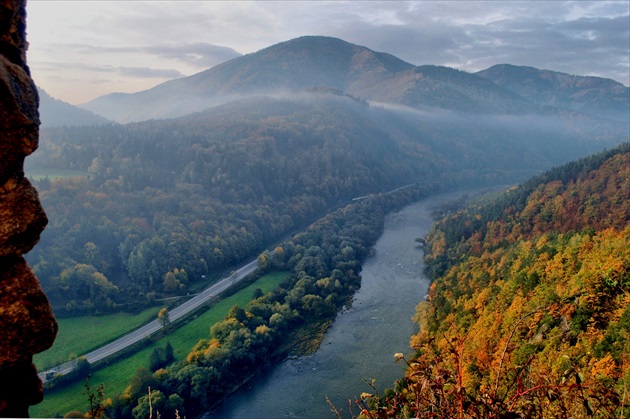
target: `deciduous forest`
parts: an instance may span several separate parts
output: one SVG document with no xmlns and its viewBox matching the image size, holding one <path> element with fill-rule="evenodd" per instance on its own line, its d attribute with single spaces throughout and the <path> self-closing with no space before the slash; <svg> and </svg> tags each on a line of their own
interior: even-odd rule
<svg viewBox="0 0 630 419">
<path fill-rule="evenodd" d="M 128 417 L 143 418 L 149 416 L 149 396 L 154 410 L 168 417 L 179 415 L 196 416 L 206 412 L 246 381 L 260 366 L 276 361 L 297 350 L 308 351 L 310 346 L 318 344 L 317 337 L 334 318 L 343 305 L 349 304 L 353 294 L 360 285 L 361 263 L 382 231 L 384 214 L 401 207 L 418 198 L 420 192 L 413 187 L 393 194 L 375 196 L 350 204 L 331 213 L 275 248 L 273 252 L 265 252 L 258 257 L 261 270 L 288 270 L 291 274 L 277 289 L 265 295 L 257 295 L 244 307 L 234 306 L 223 321 L 208 326 L 210 333 L 195 345 L 185 359 L 162 369 L 165 364 L 155 363 L 140 368 L 124 394 L 102 401 L 109 418 Z M 150 397 L 146 389 L 151 388 Z"/>
<path fill-rule="evenodd" d="M 54 180 L 44 177 L 35 181 L 50 220 L 39 244 L 27 257 L 51 301 L 57 315 L 100 313 L 150 302 L 165 296 L 184 295 L 215 273 L 255 255 L 339 205 L 368 194 L 388 191 L 413 182 L 425 190 L 439 190 L 457 185 L 493 183 L 511 179 L 518 180 L 558 159 L 557 148 L 569 148 L 573 137 L 559 135 L 556 129 L 536 128 L 536 141 L 530 140 L 531 130 L 509 129 L 501 125 L 491 129 L 483 118 L 462 118 L 446 123 L 419 119 L 414 115 L 368 106 L 365 102 L 333 91 L 319 90 L 284 99 L 262 98 L 227 105 L 179 119 L 116 125 L 52 128 L 43 130 L 40 149 L 28 162 L 29 167 L 72 170 L 84 176 Z"/>
<path fill-rule="evenodd" d="M 508 417 L 606 418 L 626 416 L 629 410 L 630 352 L 630 149 L 627 143 L 618 148 L 553 169 L 501 194 L 472 200 L 465 208 L 449 214 L 435 224 L 428 238 L 426 261 L 434 280 L 426 301 L 418 305 L 417 318 L 422 330 L 410 340 L 417 353 L 409 360 L 398 353 L 397 360 L 408 364 L 407 374 L 385 395 L 368 394 L 360 401 L 365 417 L 503 418 Z"/>
</svg>

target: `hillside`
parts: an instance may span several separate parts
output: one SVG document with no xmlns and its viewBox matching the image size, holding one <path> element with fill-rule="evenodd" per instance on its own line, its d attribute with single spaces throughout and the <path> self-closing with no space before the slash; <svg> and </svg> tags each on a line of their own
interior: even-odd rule
<svg viewBox="0 0 630 419">
<path fill-rule="evenodd" d="M 577 76 L 553 71 L 536 69 L 532 67 L 503 64 L 481 71 L 476 74 L 528 100 L 548 106 L 575 111 L 585 111 L 598 116 L 627 122 L 630 111 L 629 102 L 630 88 L 623 85 L 613 80 L 596 77 Z"/>
<path fill-rule="evenodd" d="M 112 123 L 111 121 L 94 113 L 54 98 L 42 89 L 38 87 L 39 101 L 39 109 L 42 128 L 51 127 L 70 126 L 93 125 L 99 125 Z"/>
<path fill-rule="evenodd" d="M 431 174 L 434 164 L 419 167 L 414 160 L 417 155 L 414 150 L 403 150 L 390 135 L 369 120 L 365 104 L 346 98 L 315 95 L 313 102 L 263 99 L 238 106 L 234 105 L 179 120 L 157 121 L 121 126 L 60 128 L 42 131 L 40 151 L 28 163 L 45 167 L 64 167 L 88 173 L 89 178 L 50 182 L 40 180 L 38 187 L 50 220 L 39 246 L 27 256 L 57 310 L 72 313 L 114 310 L 119 304 L 134 301 L 138 306 L 161 296 L 181 295 L 198 288 L 203 279 L 262 251 L 263 247 L 319 216 L 328 209 L 359 196 L 395 188 Z M 180 272 L 178 280 L 164 283 L 167 273 Z M 439 183 L 427 178 L 422 181 L 430 186 Z M 98 286 L 93 286 L 95 276 L 99 278 Z"/>
<path fill-rule="evenodd" d="M 437 109 L 477 114 L 526 114 L 547 115 L 560 110 L 600 117 L 613 112 L 618 120 L 628 108 L 627 88 L 611 80 L 571 76 L 560 73 L 552 73 L 558 83 L 545 85 L 539 94 L 528 94 L 527 87 L 531 80 L 527 71 L 500 71 L 502 67 L 496 67 L 476 74 L 472 74 L 446 67 L 428 65 L 417 67 L 384 52 L 378 52 L 334 38 L 318 36 L 305 36 L 270 46 L 255 53 L 239 57 L 194 75 L 166 82 L 148 90 L 131 94 L 115 93 L 97 98 L 81 107 L 119 122 L 129 122 L 160 118 L 179 117 L 232 101 L 265 94 L 284 94 L 315 87 L 331 88 L 370 101 L 409 106 L 419 109 Z M 537 85 L 549 72 L 531 69 L 543 74 L 536 79 Z M 573 87 L 567 91 L 565 79 L 570 80 Z"/>
<path fill-rule="evenodd" d="M 630 144 L 557 168 L 497 196 L 477 200 L 438 222 L 428 237 L 426 262 L 435 279 L 425 302 L 417 309 L 422 331 L 410 341 L 417 352 L 408 369 L 406 376 L 385 399 L 371 398 L 368 404 L 374 413 L 388 411 L 387 416 L 400 416 L 403 411 L 421 417 L 474 417 L 602 417 L 618 417 L 621 411 L 628 408 L 627 387 L 630 346 Z"/>
<path fill-rule="evenodd" d="M 619 143 L 628 127 L 600 124 L 587 117 L 570 124 L 562 117 L 510 117 L 419 111 L 412 108 L 371 105 L 358 98 L 330 88 L 315 88 L 278 96 L 263 96 L 243 99 L 177 119 L 148 121 L 122 126 L 71 127 L 42 130 L 40 148 L 27 162 L 28 168 L 66 169 L 90 174 L 88 178 L 57 182 L 43 181 L 37 184 L 50 220 L 39 245 L 28 257 L 53 304 L 68 310 L 111 310 L 123 303 L 185 293 L 197 287 L 201 277 L 238 262 L 327 209 L 360 196 L 382 192 L 413 183 L 429 189 L 517 181 L 552 166 Z M 175 286 L 163 284 L 166 273 L 184 269 L 188 277 Z M 469 74 L 450 74 L 449 79 L 466 80 Z M 98 275 L 100 287 L 89 286 L 92 276 Z"/>
<path fill-rule="evenodd" d="M 393 74 L 379 82 L 370 79 L 366 84 L 355 84 L 349 87 L 348 92 L 372 101 L 400 104 L 420 109 L 428 109 L 435 108 L 452 111 L 476 114 L 516 114 L 531 113 L 535 114 L 539 112 L 536 104 L 530 103 L 519 96 L 491 82 L 476 75 L 446 67 L 426 65 Z"/>
<path fill-rule="evenodd" d="M 94 100 L 87 107 L 126 124 L 43 128 L 38 152 L 29 157 L 26 168 L 61 169 L 86 175 L 74 178 L 34 180 L 50 221 L 37 247 L 26 256 L 60 317 L 130 310 L 199 292 L 223 272 L 258 254 L 261 271 L 275 269 L 291 272 L 289 279 L 269 295 L 257 295 L 247 307 L 236 307 L 174 368 L 138 372 L 128 392 L 113 404 L 118 416 L 146 416 L 150 409 L 145 390 L 147 381 L 170 414 L 177 405 L 196 415 L 239 385 L 268 358 L 285 355 L 296 328 L 325 327 L 360 284 L 361 263 L 380 231 L 384 214 L 426 194 L 455 187 L 517 183 L 551 167 L 627 142 L 629 126 L 625 121 L 602 118 L 600 103 L 617 103 L 615 90 L 600 79 L 599 100 L 552 101 L 547 94 L 526 97 L 512 84 L 440 66 L 414 66 L 391 56 L 333 38 L 301 37 L 235 59 L 195 75 L 174 80 L 135 94 L 114 94 Z M 626 270 L 628 196 L 627 145 L 612 152 L 553 170 L 495 199 L 449 217 L 429 237 L 427 262 L 436 279 L 428 303 L 419 316 L 425 326 L 413 342 L 422 347 L 418 361 L 460 378 L 479 409 L 503 408 L 516 376 L 520 381 L 522 365 L 528 366 L 532 383 L 562 374 L 574 379 L 583 359 L 590 369 L 577 375 L 605 400 L 614 400 L 621 352 L 615 344 L 628 345 L 623 331 L 628 292 L 620 266 Z M 470 344 L 452 352 L 463 360 L 477 359 L 465 372 L 449 369 L 448 355 L 438 352 L 470 331 Z M 574 370 L 549 355 L 548 337 L 575 364 Z M 603 387 L 592 370 L 608 370 L 613 380 Z M 579 287 L 596 288 L 597 306 Z M 578 269 L 567 283 L 553 282 L 572 269 Z M 554 390 L 561 396 L 565 388 L 556 379 Z M 510 345 L 528 338 L 523 350 Z M 547 92 L 562 91 L 562 83 L 547 88 Z M 612 300 L 601 291 L 613 289 Z M 501 375 L 491 375 L 498 362 Z M 436 365 L 432 354 L 446 362 Z"/>
<path fill-rule="evenodd" d="M 255 53 L 239 57 L 197 74 L 164 83 L 149 90 L 132 94 L 113 94 L 98 98 L 82 106 L 121 122 L 127 122 L 158 118 L 182 116 L 243 97 L 274 93 L 285 93 L 310 87 L 321 86 L 347 91 L 352 84 L 364 82 L 368 86 L 388 75 L 413 68 L 413 66 L 388 54 L 379 53 L 334 38 L 320 37 L 302 37 L 266 48 Z"/>
</svg>

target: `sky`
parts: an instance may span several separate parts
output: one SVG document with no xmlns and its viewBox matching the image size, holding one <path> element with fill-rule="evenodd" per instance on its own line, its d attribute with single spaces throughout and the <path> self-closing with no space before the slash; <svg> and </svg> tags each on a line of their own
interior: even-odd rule
<svg viewBox="0 0 630 419">
<path fill-rule="evenodd" d="M 252 53 L 274 44 L 305 35 L 331 36 L 381 52 L 388 52 L 414 65 L 435 64 L 473 72 L 501 63 L 530 66 L 573 74 L 606 77 L 630 86 L 630 1 L 465 1 L 200 1 L 69 1 L 29 0 L 27 4 L 27 38 L 30 44 L 27 59 L 34 81 L 52 96 L 73 104 L 81 104 L 108 93 L 142 91 L 168 80 L 194 74 L 244 54 Z"/>
</svg>

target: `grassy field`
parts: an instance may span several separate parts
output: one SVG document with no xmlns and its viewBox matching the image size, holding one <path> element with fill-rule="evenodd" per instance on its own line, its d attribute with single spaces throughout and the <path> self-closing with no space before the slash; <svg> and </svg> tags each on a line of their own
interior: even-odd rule
<svg viewBox="0 0 630 419">
<path fill-rule="evenodd" d="M 71 178 L 76 177 L 83 177 L 87 176 L 87 173 L 81 171 L 60 169 L 38 168 L 28 169 L 26 173 L 27 178 L 28 177 L 35 180 L 40 180 L 48 177 L 51 181 L 55 179 Z"/>
<path fill-rule="evenodd" d="M 125 313 L 120 313 L 98 316 L 86 316 L 71 318 L 63 318 L 57 319 L 59 330 L 53 346 L 50 349 L 34 356 L 34 362 L 39 370 L 47 369 L 67 361 L 71 354 L 83 355 L 131 331 L 156 318 L 158 312 L 161 307 L 153 307 L 134 315 Z"/>
<path fill-rule="evenodd" d="M 183 326 L 177 329 L 167 336 L 153 343 L 135 354 L 108 366 L 104 367 L 93 373 L 89 383 L 94 389 L 101 384 L 105 384 L 105 396 L 110 397 L 122 392 L 129 384 L 137 369 L 142 366 L 148 367 L 149 356 L 155 347 L 164 347 L 167 341 L 173 346 L 175 359 L 180 360 L 184 359 L 192 348 L 201 338 L 208 337 L 210 327 L 215 323 L 223 319 L 233 305 L 245 306 L 251 299 L 255 289 L 260 288 L 265 294 L 275 288 L 286 276 L 287 272 L 275 272 L 261 278 L 253 284 L 217 303 L 207 311 L 196 316 Z M 85 391 L 84 382 L 77 382 L 57 390 L 46 393 L 42 403 L 32 407 L 29 412 L 32 417 L 60 417 L 69 411 L 78 410 L 84 412 L 88 410 L 88 403 Z"/>
</svg>

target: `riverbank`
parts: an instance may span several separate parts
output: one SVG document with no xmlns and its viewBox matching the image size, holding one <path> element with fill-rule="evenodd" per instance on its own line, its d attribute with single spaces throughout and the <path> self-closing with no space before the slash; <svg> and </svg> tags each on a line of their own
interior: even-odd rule
<svg viewBox="0 0 630 419">
<path fill-rule="evenodd" d="M 157 347 L 163 347 L 167 341 L 172 343 L 176 360 L 183 360 L 201 336 L 208 335 L 208 324 L 213 324 L 224 318 L 234 304 L 244 305 L 249 301 L 254 291 L 258 288 L 265 292 L 269 292 L 285 279 L 286 272 L 268 274 L 246 287 L 218 302 L 207 311 L 197 314 L 181 327 L 158 340 L 152 342 L 145 348 L 127 358 L 118 360 L 93 372 L 89 383 L 95 388 L 104 383 L 105 397 L 112 397 L 123 392 L 129 385 L 138 367 L 147 367 L 152 351 Z M 87 411 L 88 403 L 83 379 L 62 388 L 46 391 L 44 401 L 31 407 L 29 412 L 32 417 L 61 417 L 69 411 Z"/>
<path fill-rule="evenodd" d="M 354 295 L 348 309 L 340 312 L 324 333 L 317 350 L 311 355 L 292 357 L 255 376 L 248 385 L 229 398 L 207 417 L 234 418 L 273 417 L 335 417 L 326 400 L 327 396 L 338 409 L 348 413 L 348 402 L 366 391 L 374 391 L 364 382 L 374 378 L 380 391 L 392 386 L 397 379 L 403 376 L 404 368 L 394 363 L 394 353 L 410 353 L 409 337 L 418 331 L 412 319 L 417 303 L 422 300 L 428 289 L 429 281 L 423 274 L 422 250 L 417 248 L 416 238 L 425 236 L 433 222 L 431 215 L 434 208 L 465 192 L 438 195 L 424 199 L 386 216 L 384 231 L 370 255 L 363 263 L 361 287 Z"/>
</svg>

